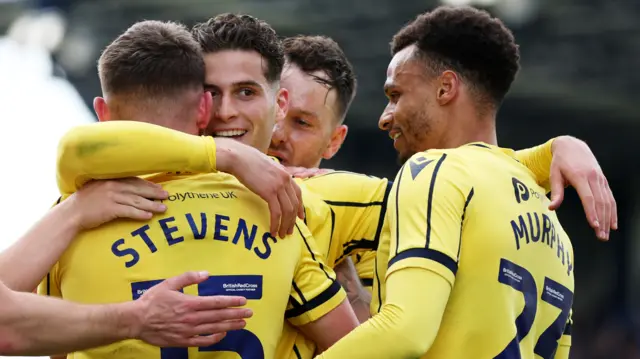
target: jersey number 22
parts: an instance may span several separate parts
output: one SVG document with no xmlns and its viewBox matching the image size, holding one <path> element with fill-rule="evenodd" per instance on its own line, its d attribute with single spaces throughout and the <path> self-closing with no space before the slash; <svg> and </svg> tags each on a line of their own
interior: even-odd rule
<svg viewBox="0 0 640 359">
<path fill-rule="evenodd" d="M 524 295 L 524 307 L 522 313 L 516 318 L 515 323 L 517 331 L 516 336 L 499 355 L 493 359 L 521 359 L 519 344 L 522 339 L 527 336 L 533 325 L 536 316 L 538 295 L 536 283 L 530 272 L 524 268 L 506 259 L 501 259 L 498 279 L 500 283 L 507 285 L 520 292 Z M 561 310 L 560 314 L 552 324 L 539 337 L 534 349 L 534 353 L 545 359 L 551 359 L 557 349 L 558 342 L 564 331 L 570 312 L 574 294 L 567 288 L 549 278 L 545 278 L 541 300 Z"/>
</svg>

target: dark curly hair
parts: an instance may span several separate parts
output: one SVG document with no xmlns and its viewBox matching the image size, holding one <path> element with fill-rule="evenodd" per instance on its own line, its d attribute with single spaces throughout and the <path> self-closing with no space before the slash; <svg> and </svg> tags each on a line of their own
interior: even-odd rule
<svg viewBox="0 0 640 359">
<path fill-rule="evenodd" d="M 269 82 L 279 81 L 284 64 L 284 53 L 282 44 L 275 31 L 269 24 L 250 15 L 241 15 L 226 13 L 210 19 L 206 22 L 197 24 L 192 28 L 192 35 L 199 44 L 205 54 L 226 50 L 245 50 L 258 52 L 267 62 L 264 74 Z"/>
<path fill-rule="evenodd" d="M 142 21 L 133 25 L 106 47 L 98 60 L 98 70 L 103 92 L 110 94 L 156 96 L 169 96 L 186 89 L 198 89 L 203 87 L 205 72 L 205 68 L 200 47 L 184 25 L 172 22 L 150 21 Z"/>
<path fill-rule="evenodd" d="M 310 75 L 314 72 L 321 71 L 327 75 L 328 79 L 320 77 L 314 76 L 316 81 L 328 87 L 337 91 L 338 103 L 338 113 L 340 121 L 344 120 L 346 114 L 356 94 L 357 88 L 357 82 L 353 67 L 336 41 L 328 37 L 322 36 L 308 36 L 301 35 L 288 38 L 283 41 L 284 50 L 287 62 L 298 66 L 301 70 Z"/>
<path fill-rule="evenodd" d="M 492 17 L 485 11 L 469 7 L 448 7 L 444 6 L 420 15 L 396 34 L 391 43 L 391 51 L 393 55 L 409 46 L 414 45 L 419 49 L 421 57 L 427 60 L 430 69 L 436 74 L 448 69 L 455 71 L 483 94 L 488 95 L 496 107 L 500 104 L 509 90 L 519 69 L 519 49 L 510 30 L 498 19 Z"/>
</svg>

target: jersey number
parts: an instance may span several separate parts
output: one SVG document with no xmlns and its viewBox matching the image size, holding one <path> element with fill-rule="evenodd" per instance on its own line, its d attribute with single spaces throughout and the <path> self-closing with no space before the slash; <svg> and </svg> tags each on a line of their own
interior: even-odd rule
<svg viewBox="0 0 640 359">
<path fill-rule="evenodd" d="M 227 332 L 226 336 L 219 342 L 211 346 L 198 348 L 198 352 L 230 352 L 238 354 L 242 359 L 264 359 L 264 352 L 263 347 L 258 337 L 253 333 L 247 330 L 243 329 Z M 170 347 L 172 348 L 160 348 L 161 355 L 161 359 L 188 359 L 188 348 Z M 148 281 L 132 283 L 132 294 L 134 300 L 138 299 L 146 290 L 163 281 L 161 280 Z M 216 291 L 219 286 L 211 286 L 211 277 L 198 285 L 198 294 L 205 293 L 206 296 L 217 295 Z"/>
<path fill-rule="evenodd" d="M 525 304 L 522 312 L 516 319 L 515 323 L 517 331 L 516 336 L 499 355 L 493 359 L 520 359 L 521 355 L 519 345 L 520 341 L 527 336 L 533 325 L 537 309 L 538 294 L 535 280 L 529 271 L 505 259 L 501 259 L 498 280 L 501 283 L 509 286 L 523 294 Z M 534 349 L 534 353 L 545 359 L 552 359 L 555 353 L 560 339 L 564 331 L 570 312 L 574 294 L 567 288 L 549 278 L 545 278 L 541 300 L 561 310 L 560 314 L 552 324 L 540 335 Z"/>
</svg>

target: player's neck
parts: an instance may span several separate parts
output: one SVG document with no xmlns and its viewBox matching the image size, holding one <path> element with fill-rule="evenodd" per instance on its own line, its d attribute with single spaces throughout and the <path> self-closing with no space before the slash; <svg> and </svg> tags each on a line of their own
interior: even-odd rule
<svg viewBox="0 0 640 359">
<path fill-rule="evenodd" d="M 153 107 L 145 102 L 125 102 L 117 103 L 116 101 L 116 106 L 112 106 L 111 110 L 112 120 L 122 120 L 135 121 L 147 123 L 194 135 L 198 135 L 197 120 L 188 118 L 186 111 L 179 111 L 174 108 L 166 106 L 157 106 Z"/>
<path fill-rule="evenodd" d="M 125 116 L 118 116 L 118 119 L 133 121 L 143 122 L 171 129 L 177 131 L 194 135 L 198 135 L 197 126 L 193 125 L 188 121 L 178 118 L 173 118 L 166 116 L 158 116 L 157 113 L 144 113 L 137 112 L 133 113 L 130 113 Z"/>
<path fill-rule="evenodd" d="M 450 135 L 447 142 L 448 148 L 455 148 L 469 143 L 478 142 L 483 142 L 488 144 L 497 146 L 497 142 L 495 114 L 493 113 L 479 113 L 476 111 L 462 111 L 464 112 L 457 115 L 459 121 L 455 121 L 458 125 L 457 131 L 450 131 Z"/>
</svg>

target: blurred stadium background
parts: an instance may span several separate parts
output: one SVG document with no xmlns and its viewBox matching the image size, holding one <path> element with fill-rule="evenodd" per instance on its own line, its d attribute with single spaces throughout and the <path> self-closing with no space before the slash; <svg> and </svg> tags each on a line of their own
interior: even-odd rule
<svg viewBox="0 0 640 359">
<path fill-rule="evenodd" d="M 269 22 L 284 36 L 299 34 L 326 34 L 340 43 L 355 67 L 359 81 L 359 92 L 346 122 L 350 127 L 349 139 L 337 157 L 324 166 L 393 177 L 397 169 L 392 145 L 380 146 L 388 139 L 377 128 L 377 119 L 385 104 L 382 85 L 389 58 L 388 43 L 394 33 L 417 14 L 440 4 L 471 4 L 488 9 L 501 18 L 512 28 L 521 47 L 523 68 L 499 116 L 499 137 L 501 146 L 521 148 L 541 143 L 553 136 L 570 134 L 586 140 L 598 157 L 618 201 L 620 229 L 607 244 L 598 242 L 588 226 L 574 191 L 570 190 L 559 216 L 575 244 L 577 292 L 574 309 L 573 359 L 640 359 L 640 194 L 636 185 L 640 179 L 640 166 L 634 152 L 640 138 L 640 70 L 640 2 L 636 0 L 355 0 L 227 0 L 0 0 L 0 148 L 2 152 L 4 203 L 2 207 L 3 231 L 0 248 L 6 247 L 44 213 L 57 197 L 54 174 L 55 148 L 58 139 L 70 126 L 95 121 L 90 102 L 100 91 L 95 64 L 102 48 L 135 21 L 145 19 L 176 20 L 190 25 L 222 12 L 250 13 Z"/>
</svg>

